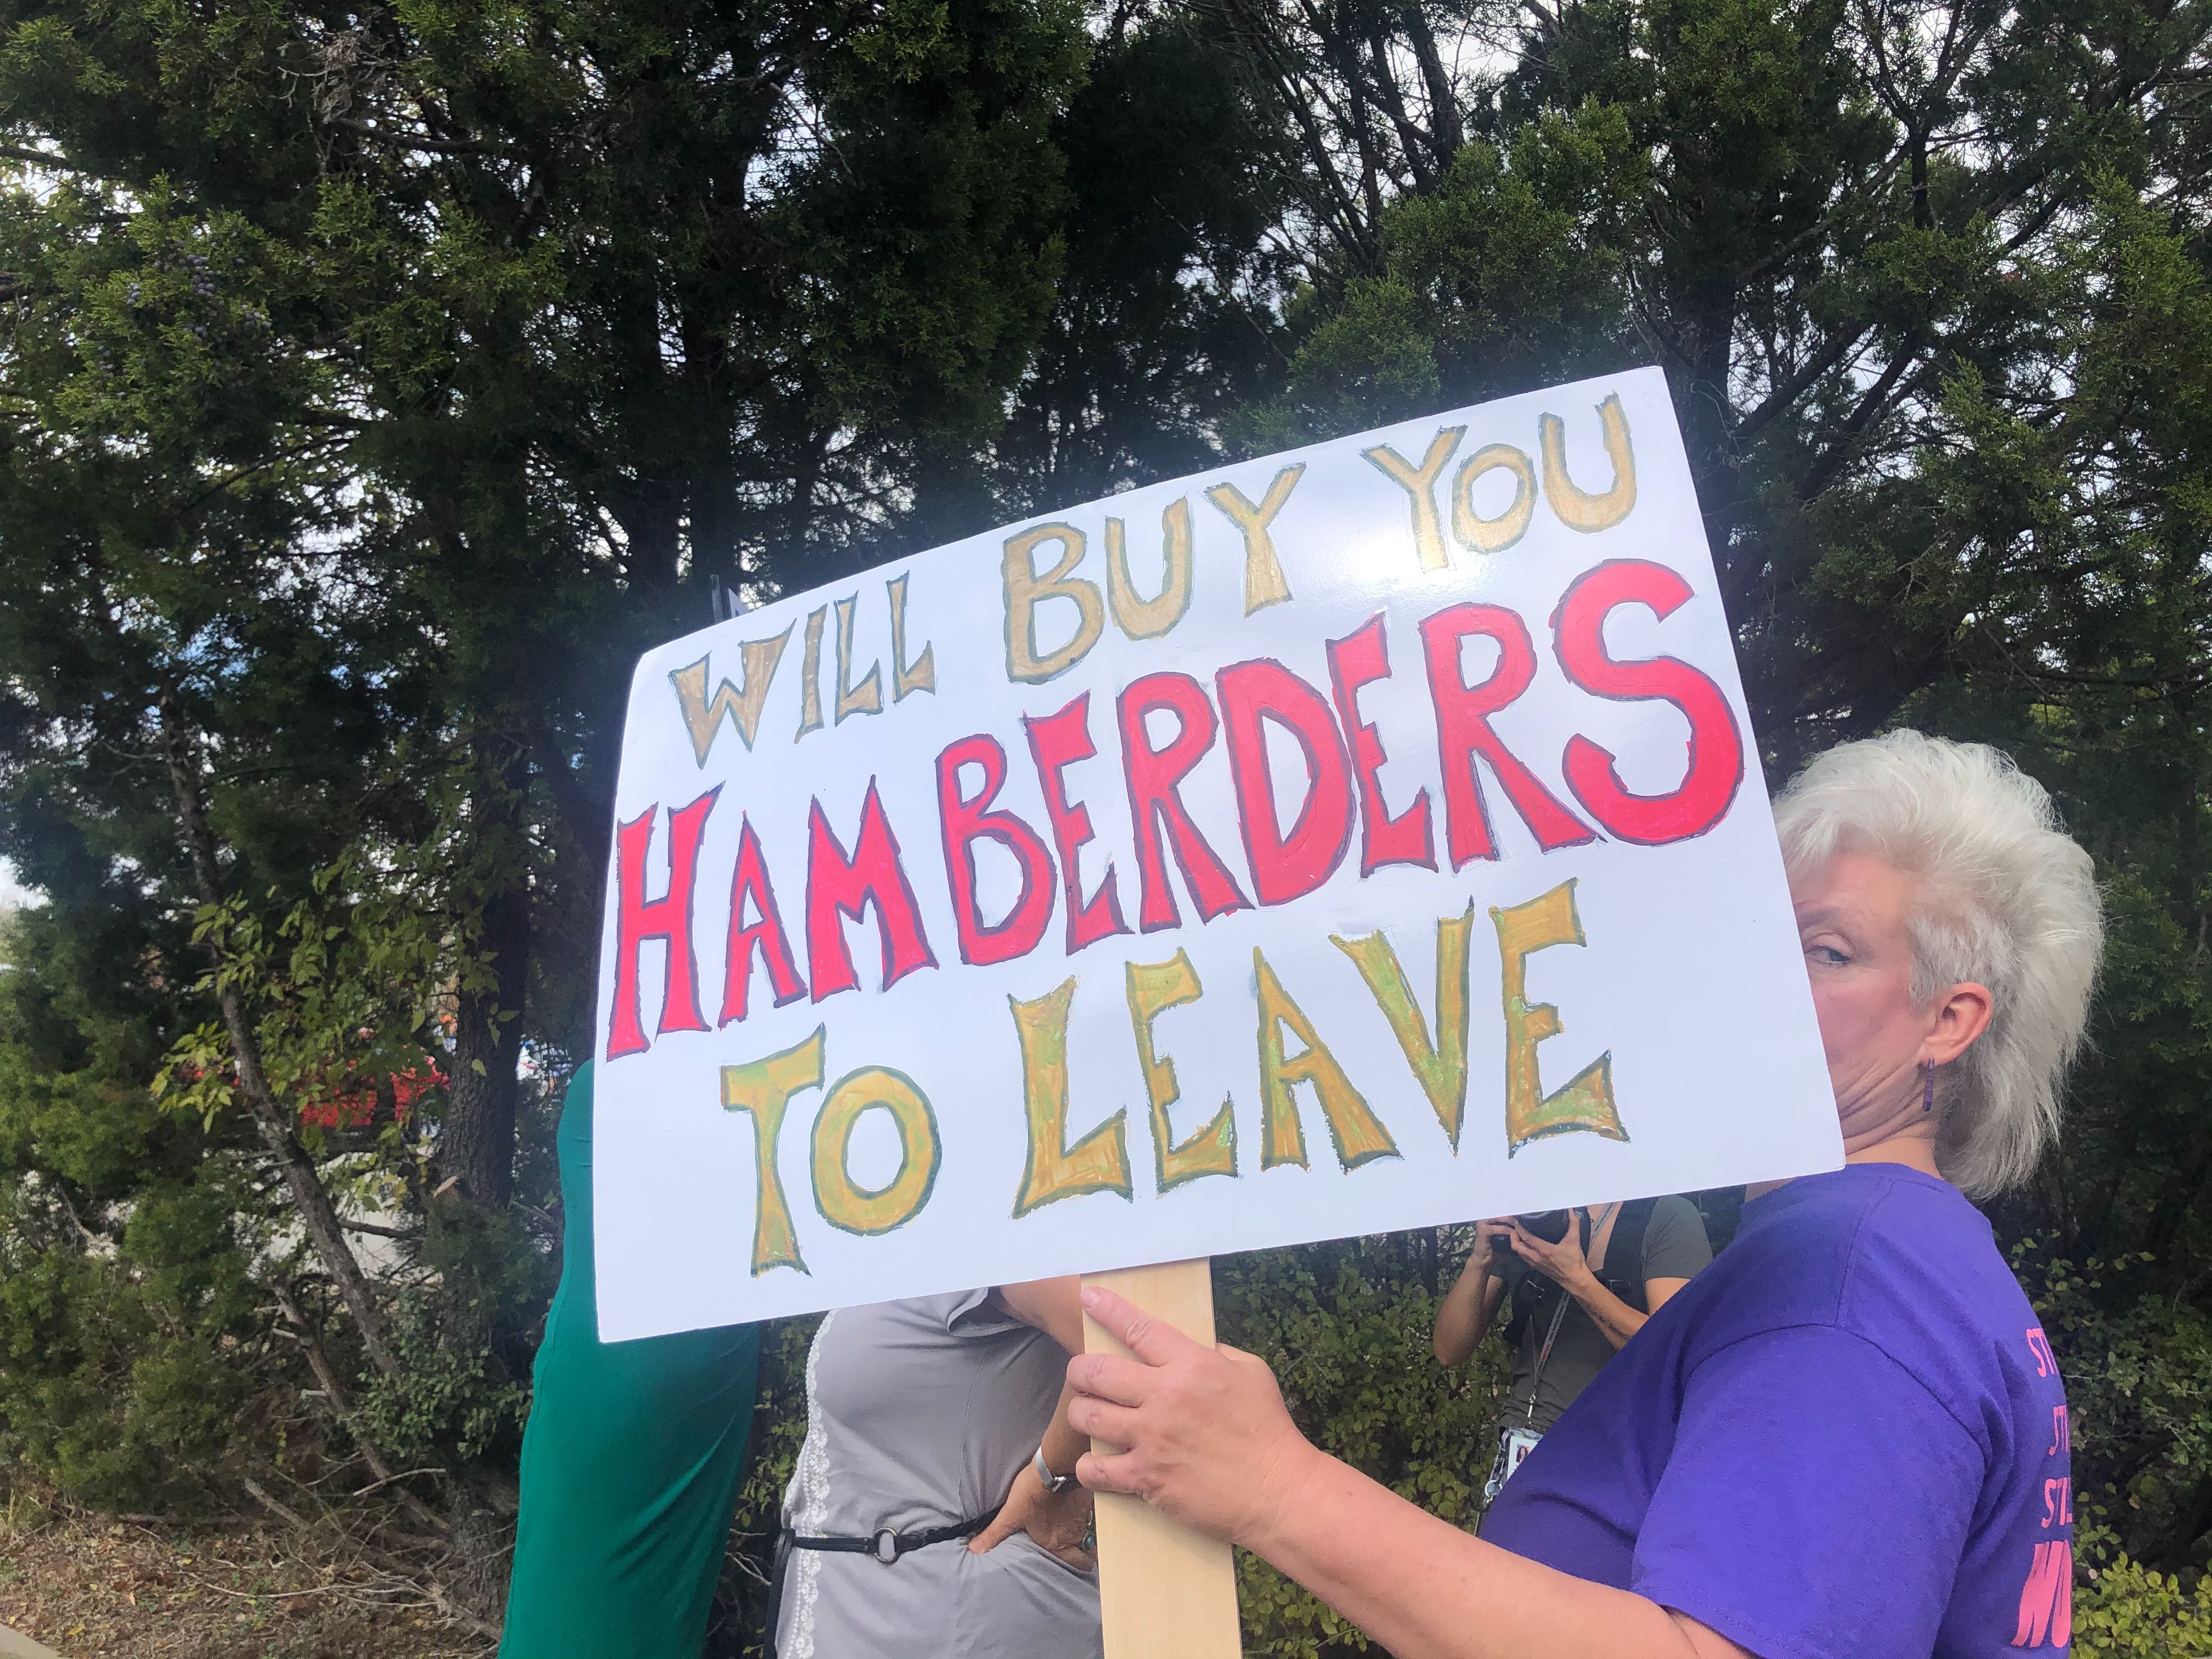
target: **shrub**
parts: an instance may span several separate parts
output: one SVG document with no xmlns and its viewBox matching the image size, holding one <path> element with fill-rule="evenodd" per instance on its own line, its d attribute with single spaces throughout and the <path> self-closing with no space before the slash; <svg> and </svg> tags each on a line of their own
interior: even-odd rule
<svg viewBox="0 0 2212 1659">
<path fill-rule="evenodd" d="M 2212 1587 L 2200 1581 L 2193 1589 L 2185 1589 L 2180 1577 L 2147 1568 L 2115 1547 L 2110 1530 L 2084 1517 L 2076 1538 L 2076 1583 L 2073 1601 L 2072 1645 L 2075 1652 L 2115 1656 L 2115 1659 L 2182 1659 L 2183 1656 L 2212 1656 Z"/>
<path fill-rule="evenodd" d="M 1466 1255 L 1468 1230 L 1446 1229 L 1340 1241 L 1216 1259 L 1217 1326 L 1221 1340 L 1260 1355 L 1274 1369 L 1293 1418 L 1313 1443 L 1455 1525 L 1473 1528 L 1492 1455 L 1492 1427 L 1508 1372 L 1507 1358 L 1495 1337 L 1485 1342 L 1470 1364 L 1449 1372 L 1435 1362 L 1430 1344 L 1437 1302 Z M 1312 1595 L 1255 1557 L 1239 1553 L 1237 1572 L 1246 1654 L 1273 1659 L 1323 1659 L 1372 1650 L 1369 1641 Z"/>
</svg>

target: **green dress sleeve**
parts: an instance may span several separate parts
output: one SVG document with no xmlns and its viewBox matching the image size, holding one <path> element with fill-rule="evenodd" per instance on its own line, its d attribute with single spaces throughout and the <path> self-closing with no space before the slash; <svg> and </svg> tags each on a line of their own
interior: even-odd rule
<svg viewBox="0 0 2212 1659">
<path fill-rule="evenodd" d="M 598 1340 L 592 1214 L 592 1065 L 587 1062 L 570 1080 L 557 1134 L 564 1216 L 562 1272 L 534 1368 L 532 1403 L 520 1460 L 520 1508 L 500 1659 L 698 1659 L 749 1444 L 756 1384 L 757 1328 L 746 1325 L 611 1344 Z"/>
</svg>

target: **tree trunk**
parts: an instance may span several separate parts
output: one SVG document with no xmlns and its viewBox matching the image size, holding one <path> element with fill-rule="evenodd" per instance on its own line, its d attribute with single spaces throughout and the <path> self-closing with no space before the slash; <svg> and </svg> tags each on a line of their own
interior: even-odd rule
<svg viewBox="0 0 2212 1659">
<path fill-rule="evenodd" d="M 218 1001 L 237 1064 L 240 1091 L 257 1129 L 276 1161 L 311 1243 L 351 1314 L 370 1359 L 385 1376 L 397 1379 L 404 1370 L 386 1337 L 381 1315 L 365 1276 L 343 1236 L 337 1216 L 313 1161 L 293 1131 L 291 1115 L 275 1097 L 263 1066 L 257 1036 L 240 985 L 225 974 L 224 947 L 218 938 L 208 942 L 216 970 Z M 164 689 L 159 702 L 160 729 L 182 834 L 202 904 L 214 906 L 223 902 L 216 842 L 202 797 L 198 739 L 170 692 Z"/>
<path fill-rule="evenodd" d="M 492 1211 L 504 1210 L 510 1203 L 518 1091 L 517 1060 L 531 945 L 531 927 L 525 799 L 527 752 L 519 744 L 503 743 L 481 756 L 480 783 L 472 803 L 475 835 L 471 852 L 485 892 L 474 948 L 489 972 L 489 982 L 457 998 L 453 1073 L 446 1112 L 439 1127 L 435 1160 L 440 1187 L 454 1181 L 466 1197 Z"/>
</svg>

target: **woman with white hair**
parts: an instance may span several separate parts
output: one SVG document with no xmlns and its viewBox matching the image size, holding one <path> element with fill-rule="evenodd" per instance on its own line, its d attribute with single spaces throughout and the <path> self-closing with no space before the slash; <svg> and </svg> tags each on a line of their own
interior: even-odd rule
<svg viewBox="0 0 2212 1659">
<path fill-rule="evenodd" d="M 1777 817 L 1846 1152 L 1846 1167 L 1752 1194 L 1736 1243 L 1656 1314 L 1531 1453 L 1474 1539 L 1427 1515 L 1303 1440 L 1261 1361 L 1190 1342 L 1109 1295 L 1086 1290 L 1085 1305 L 1138 1357 L 1075 1359 L 1073 1425 L 1127 1452 L 1085 1457 L 1078 1473 L 1094 1489 L 1139 1493 L 1168 1513 L 1267 1558 L 1402 1659 L 1494 1659 L 1541 1654 L 1838 1659 L 1840 1656 L 1987 1656 L 2067 1647 L 2070 1622 L 2070 1449 L 2062 1379 L 2033 1311 L 1970 1200 L 2025 1180 L 2057 1128 L 2058 1083 L 2082 1033 L 2102 931 L 2089 857 L 2060 830 L 2046 793 L 1993 750 L 1901 732 L 1823 754 L 1779 798 Z"/>
</svg>

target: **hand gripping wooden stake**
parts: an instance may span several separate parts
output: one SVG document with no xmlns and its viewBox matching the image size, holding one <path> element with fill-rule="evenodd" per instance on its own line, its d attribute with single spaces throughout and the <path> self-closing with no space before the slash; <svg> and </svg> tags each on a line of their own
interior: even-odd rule
<svg viewBox="0 0 2212 1659">
<path fill-rule="evenodd" d="M 1096 1501 L 1104 1659 L 1238 1659 L 1241 1644 L 1231 1547 L 1175 1523 L 1135 1497 L 1100 1493 Z M 1215 1340 L 1209 1259 L 1202 1259 L 1084 1275 L 1083 1284 L 1103 1285 L 1202 1343 Z M 1085 1314 L 1086 1350 L 1127 1355 L 1127 1350 Z M 1106 1443 L 1094 1441 L 1094 1450 L 1111 1451 Z"/>
</svg>

